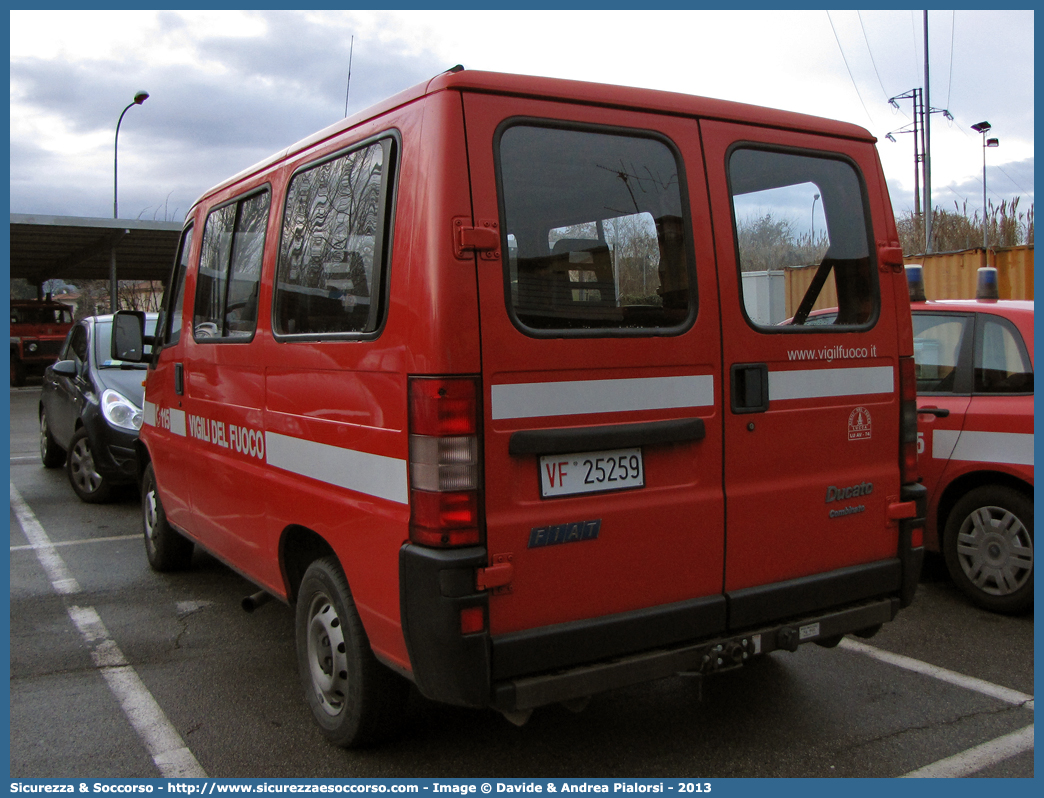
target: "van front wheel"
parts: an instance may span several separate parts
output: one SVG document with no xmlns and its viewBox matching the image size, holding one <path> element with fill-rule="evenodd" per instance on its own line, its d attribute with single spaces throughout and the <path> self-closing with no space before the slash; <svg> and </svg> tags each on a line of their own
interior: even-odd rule
<svg viewBox="0 0 1044 798">
<path fill-rule="evenodd" d="M 144 471 L 141 488 L 143 534 L 148 562 L 153 569 L 159 572 L 183 570 L 189 567 L 192 559 L 194 544 L 174 529 L 167 521 L 157 489 L 153 467 L 150 462 Z"/>
<path fill-rule="evenodd" d="M 326 557 L 314 561 L 306 571 L 298 593 L 296 611 L 296 645 L 299 669 L 308 704 L 323 734 L 334 744 L 347 748 L 377 743 L 394 735 L 401 725 L 409 683 L 379 663 L 373 654 L 350 593 L 347 581 L 335 557 Z"/>
</svg>

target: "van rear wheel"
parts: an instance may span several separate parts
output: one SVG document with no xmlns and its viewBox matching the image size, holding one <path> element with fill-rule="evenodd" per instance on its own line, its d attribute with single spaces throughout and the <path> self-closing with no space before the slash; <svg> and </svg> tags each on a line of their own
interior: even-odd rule
<svg viewBox="0 0 1044 798">
<path fill-rule="evenodd" d="M 408 690 L 408 683 L 379 663 L 373 654 L 350 593 L 346 579 L 335 557 L 326 557 L 315 561 L 307 568 L 298 593 L 296 611 L 296 644 L 299 669 L 308 704 L 321 731 L 332 743 L 345 748 L 358 747 L 383 741 L 394 735 L 401 726 Z"/>
</svg>

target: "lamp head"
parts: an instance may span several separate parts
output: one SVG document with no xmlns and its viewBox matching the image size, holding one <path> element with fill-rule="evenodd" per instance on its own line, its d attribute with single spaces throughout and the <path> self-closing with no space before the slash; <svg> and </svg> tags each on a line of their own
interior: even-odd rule
<svg viewBox="0 0 1044 798">
<path fill-rule="evenodd" d="M 141 90 L 136 92 L 133 99 L 135 104 L 140 105 L 150 96 L 147 91 Z"/>
<path fill-rule="evenodd" d="M 991 138 L 986 141 L 986 147 L 994 148 L 999 146 L 999 138 Z"/>
<path fill-rule="evenodd" d="M 991 129 L 991 124 L 987 121 L 983 121 L 973 125 L 970 127 L 975 131 L 983 134 L 987 132 Z"/>
</svg>

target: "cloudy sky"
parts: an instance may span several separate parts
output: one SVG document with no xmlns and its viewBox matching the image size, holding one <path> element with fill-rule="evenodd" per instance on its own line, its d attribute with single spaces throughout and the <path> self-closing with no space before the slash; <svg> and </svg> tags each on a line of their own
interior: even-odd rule
<svg viewBox="0 0 1044 798">
<path fill-rule="evenodd" d="M 898 215 L 913 208 L 913 136 L 905 133 L 889 143 L 884 134 L 909 126 L 914 116 L 909 99 L 893 110 L 887 100 L 924 84 L 922 11 L 549 11 L 109 12 L 63 11 L 11 12 L 10 212 L 17 213 L 112 217 L 113 136 L 120 113 L 140 88 L 152 96 L 126 113 L 119 137 L 119 208 L 121 217 L 181 221 L 193 201 L 212 185 L 344 116 L 350 46 L 352 53 L 349 111 L 353 113 L 453 66 L 651 87 L 781 108 L 854 122 L 876 134 L 895 210 Z M 1001 146 L 987 151 L 990 202 L 1020 197 L 1020 211 L 1034 202 L 1034 16 L 1032 11 L 932 11 L 929 17 L 930 103 L 953 114 L 953 123 L 933 114 L 931 127 L 933 200 L 937 207 L 965 206 L 969 215 L 982 206 L 982 139 L 969 125 L 988 119 Z"/>
</svg>

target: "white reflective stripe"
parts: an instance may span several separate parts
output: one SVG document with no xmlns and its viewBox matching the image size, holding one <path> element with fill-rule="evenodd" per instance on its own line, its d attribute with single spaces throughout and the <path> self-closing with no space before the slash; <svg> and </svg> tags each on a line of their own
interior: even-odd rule
<svg viewBox="0 0 1044 798">
<path fill-rule="evenodd" d="M 1014 465 L 1034 466 L 1034 434 L 974 431 L 938 430 L 933 432 L 932 458 Z"/>
<path fill-rule="evenodd" d="M 955 447 L 960 434 L 960 430 L 934 430 L 932 434 L 932 458 L 939 460 L 949 460 Z"/>
<path fill-rule="evenodd" d="M 326 483 L 402 504 L 408 504 L 407 464 L 405 460 L 367 453 L 273 433 L 265 432 L 266 459 L 269 465 Z"/>
<path fill-rule="evenodd" d="M 714 406 L 714 378 L 711 374 L 673 377 L 596 380 L 494 385 L 491 391 L 492 419 L 509 419 L 616 412 Z"/>
<path fill-rule="evenodd" d="M 171 408 L 169 421 L 170 423 L 170 431 L 174 434 L 184 437 L 187 433 L 186 418 L 185 410 Z"/>
<path fill-rule="evenodd" d="M 874 367 L 832 368 L 791 371 L 770 371 L 769 376 L 769 401 L 821 398 L 856 395 L 893 393 L 895 384 L 893 367 L 889 366 Z"/>
<path fill-rule="evenodd" d="M 186 415 L 184 410 L 172 408 L 168 410 L 169 431 L 183 437 L 187 435 Z M 148 401 L 144 401 L 143 406 L 143 425 L 156 427 L 159 414 L 159 410 L 156 404 Z"/>
</svg>

